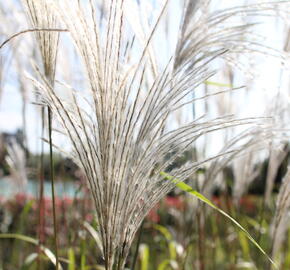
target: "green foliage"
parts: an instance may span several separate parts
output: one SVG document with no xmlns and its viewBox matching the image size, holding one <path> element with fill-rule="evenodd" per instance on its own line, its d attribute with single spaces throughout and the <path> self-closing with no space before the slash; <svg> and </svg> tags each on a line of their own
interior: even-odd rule
<svg viewBox="0 0 290 270">
<path fill-rule="evenodd" d="M 145 221 L 141 239 L 141 246 L 135 270 L 147 269 L 168 270 L 191 270 L 198 265 L 198 235 L 195 225 L 196 217 L 192 216 L 193 223 L 181 223 L 187 219 L 186 215 L 191 212 L 190 205 L 185 205 L 183 210 L 177 209 L 172 206 L 168 207 L 165 200 L 160 206 L 158 211 L 164 218 L 158 223 L 149 220 Z M 218 210 L 205 215 L 205 239 L 204 239 L 206 270 L 245 269 L 266 269 L 266 261 L 265 256 L 258 252 L 258 249 L 252 248 L 251 242 L 244 232 L 232 221 L 228 222 L 229 218 L 219 214 Z M 68 270 L 103 270 L 103 263 L 95 218 L 87 222 L 80 218 L 81 212 L 77 207 L 83 204 L 78 203 L 71 208 L 66 208 L 66 214 L 59 225 L 61 243 L 59 251 L 62 267 Z M 12 251 L 16 255 L 7 257 L 1 262 L 3 270 L 15 267 L 11 269 L 30 270 L 36 270 L 38 257 L 37 250 L 38 241 L 33 237 L 33 231 L 27 224 L 33 224 L 31 217 L 34 213 L 34 201 L 29 200 L 22 207 L 21 211 L 18 210 L 18 219 L 15 219 L 16 224 L 11 228 L 19 234 L 0 234 L 0 256 L 4 256 L 3 249 Z M 269 253 L 271 248 L 269 234 L 270 214 L 273 210 L 267 210 L 262 226 L 258 223 L 258 212 L 248 214 L 247 210 L 242 208 L 238 211 L 232 206 L 231 214 L 249 234 L 257 236 L 261 229 L 262 235 L 259 245 Z M 54 256 L 50 250 L 53 249 L 52 234 L 49 234 L 39 258 L 43 263 L 43 270 L 50 270 Z M 290 241 L 287 240 L 285 248 L 281 250 L 280 262 L 281 260 L 281 270 L 288 270 L 290 263 Z M 255 197 L 255 202 L 258 207 L 261 198 Z M 165 223 L 169 217 L 173 220 L 170 224 Z M 47 230 L 52 231 L 51 222 Z M 184 195 L 180 195 L 180 199 L 184 200 Z M 204 200 L 200 194 L 194 193 Z M 221 207 L 227 207 L 223 202 Z M 185 190 L 191 190 L 187 186 Z"/>
<path fill-rule="evenodd" d="M 69 261 L 68 270 L 76 270 L 75 259 L 75 253 L 73 248 L 69 248 L 68 251 L 68 259 Z"/>
<path fill-rule="evenodd" d="M 34 239 L 34 238 L 19 234 L 0 234 L 0 239 L 15 239 L 19 240 L 32 244 L 36 246 L 38 246 L 38 240 Z M 41 246 L 41 249 L 43 252 L 51 262 L 55 265 L 56 261 L 55 256 L 50 249 L 47 248 L 43 246 Z M 62 268 L 59 264 L 59 269 L 62 270 Z M 24 264 L 25 266 L 25 263 Z"/>
<path fill-rule="evenodd" d="M 212 208 L 220 213 L 225 217 L 235 224 L 244 234 L 268 259 L 273 265 L 276 269 L 277 268 L 276 264 L 274 262 L 264 250 L 256 241 L 244 227 L 238 222 L 228 214 L 214 204 L 212 202 L 197 191 L 192 189 L 191 187 L 183 182 L 181 182 L 177 179 L 175 179 L 171 176 L 167 174 L 162 172 L 161 175 L 165 177 L 166 179 L 171 181 L 180 189 L 192 195 Z M 243 248 L 245 248 L 245 243 L 243 239 L 242 244 Z"/>
</svg>

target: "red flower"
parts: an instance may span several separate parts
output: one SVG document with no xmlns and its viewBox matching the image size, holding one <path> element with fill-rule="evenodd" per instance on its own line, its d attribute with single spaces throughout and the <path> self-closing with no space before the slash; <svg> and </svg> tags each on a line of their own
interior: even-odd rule
<svg viewBox="0 0 290 270">
<path fill-rule="evenodd" d="M 160 217 L 158 213 L 157 214 L 158 207 L 159 209 L 159 204 L 156 205 L 152 208 L 147 216 L 147 218 L 150 222 L 151 221 L 155 223 L 158 223 L 160 221 Z"/>
<path fill-rule="evenodd" d="M 176 197 L 169 196 L 165 197 L 165 206 L 168 207 L 177 208 L 175 209 L 183 210 L 184 208 L 184 204 L 183 200 L 179 197 Z"/>
</svg>

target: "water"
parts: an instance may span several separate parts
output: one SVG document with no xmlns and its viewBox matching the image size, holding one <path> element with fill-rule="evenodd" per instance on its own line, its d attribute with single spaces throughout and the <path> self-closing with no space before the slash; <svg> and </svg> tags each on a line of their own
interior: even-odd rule
<svg viewBox="0 0 290 270">
<path fill-rule="evenodd" d="M 75 183 L 70 181 L 66 181 L 62 182 L 58 181 L 56 182 L 55 183 L 55 192 L 56 196 L 63 197 L 67 197 L 74 198 L 78 189 L 78 185 Z M 12 178 L 7 178 L 3 179 L 0 179 L 0 197 L 4 197 L 7 198 L 12 197 L 14 196 L 16 192 L 16 188 L 17 188 L 11 179 Z M 29 196 L 38 197 L 39 187 L 39 182 L 35 180 L 29 180 L 25 188 L 24 192 Z M 51 183 L 46 181 L 44 183 L 44 196 L 47 197 L 51 197 Z M 77 194 L 80 195 L 79 191 Z"/>
</svg>

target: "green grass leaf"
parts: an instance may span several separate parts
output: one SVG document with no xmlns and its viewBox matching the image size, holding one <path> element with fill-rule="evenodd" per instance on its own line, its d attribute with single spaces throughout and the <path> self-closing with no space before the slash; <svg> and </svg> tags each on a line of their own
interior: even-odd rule
<svg viewBox="0 0 290 270">
<path fill-rule="evenodd" d="M 36 253 L 31 253 L 31 254 L 27 256 L 22 267 L 21 266 L 21 270 L 26 270 L 30 269 L 32 264 L 35 262 L 38 257 L 38 254 Z"/>
<path fill-rule="evenodd" d="M 233 85 L 229 84 L 221 83 L 210 81 L 205 81 L 204 83 L 207 85 L 217 86 L 218 87 L 222 87 L 233 88 Z"/>
<path fill-rule="evenodd" d="M 68 253 L 68 257 L 69 261 L 68 270 L 74 270 L 76 269 L 75 264 L 75 254 L 73 249 L 71 248 L 69 248 Z"/>
<path fill-rule="evenodd" d="M 168 270 L 169 268 L 173 269 L 175 268 L 172 268 L 171 264 L 174 263 L 176 264 L 176 262 L 169 259 L 165 259 L 165 260 L 161 262 L 158 266 L 157 270 Z"/>
<path fill-rule="evenodd" d="M 21 240 L 28 243 L 35 245 L 37 245 L 39 244 L 38 240 L 31 237 L 26 236 L 21 234 L 0 234 L 0 239 L 14 239 Z M 55 265 L 56 265 L 56 258 L 52 251 L 49 249 L 43 246 L 40 246 L 43 252 L 51 262 Z M 61 270 L 63 269 L 59 263 L 59 270 Z"/>
<path fill-rule="evenodd" d="M 143 270 L 148 270 L 149 264 L 150 253 L 148 245 L 144 244 L 143 244 L 141 245 L 140 246 L 140 267 L 141 265 L 140 269 Z"/>
<path fill-rule="evenodd" d="M 158 224 L 154 224 L 153 227 L 154 229 L 159 231 L 166 239 L 167 241 L 171 241 L 172 240 L 172 236 L 170 232 L 167 228 L 163 226 Z"/>
<path fill-rule="evenodd" d="M 164 236 L 168 243 L 168 248 L 171 260 L 175 260 L 177 256 L 176 251 L 176 244 L 174 240 L 173 242 L 173 238 L 172 235 L 168 229 L 164 226 L 158 224 L 154 224 L 153 227 L 155 229 L 161 233 Z"/>
<path fill-rule="evenodd" d="M 249 260 L 251 259 L 250 252 L 250 248 L 248 244 L 250 242 L 248 242 L 246 237 L 244 233 L 241 230 L 240 232 L 239 230 L 238 235 L 239 242 L 242 248 L 243 254 L 243 256 L 245 260 Z"/>
<path fill-rule="evenodd" d="M 278 268 L 276 264 L 264 250 L 255 240 L 245 228 L 238 222 L 228 214 L 218 207 L 208 199 L 200 193 L 198 191 L 194 190 L 188 185 L 181 181 L 164 172 L 159 173 L 167 180 L 171 181 L 180 189 L 195 197 L 209 206 L 217 211 L 228 219 L 236 225 L 245 235 L 260 251 L 263 255 L 264 254 L 271 263 L 275 268 L 275 269 L 279 269 Z"/>
</svg>

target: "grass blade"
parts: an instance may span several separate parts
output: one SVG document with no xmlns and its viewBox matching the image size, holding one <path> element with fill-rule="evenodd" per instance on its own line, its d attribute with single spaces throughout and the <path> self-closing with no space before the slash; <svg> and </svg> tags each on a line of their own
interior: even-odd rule
<svg viewBox="0 0 290 270">
<path fill-rule="evenodd" d="M 68 252 L 69 264 L 68 268 L 69 270 L 73 270 L 77 269 L 75 267 L 75 254 L 73 249 L 71 248 L 69 248 Z"/>
<path fill-rule="evenodd" d="M 21 234 L 0 234 L 0 239 L 14 239 L 21 240 L 26 242 L 37 246 L 39 243 L 39 241 L 38 240 L 31 237 L 26 236 Z M 53 264 L 56 265 L 56 258 L 54 254 L 53 254 L 51 250 L 43 246 L 41 246 L 41 250 L 42 249 L 44 253 Z M 58 266 L 59 270 L 62 270 L 62 268 L 60 264 Z"/>
<path fill-rule="evenodd" d="M 204 83 L 207 85 L 217 86 L 218 87 L 222 87 L 233 88 L 233 85 L 229 84 L 216 82 L 210 81 L 205 81 Z"/>
<path fill-rule="evenodd" d="M 193 196 L 206 204 L 227 218 L 238 227 L 253 244 L 259 249 L 261 253 L 267 257 L 267 258 L 275 268 L 276 269 L 278 269 L 277 265 L 258 243 L 256 241 L 244 227 L 238 222 L 228 214 L 218 207 L 208 199 L 200 193 L 197 191 L 191 188 L 190 186 L 183 182 L 181 182 L 168 174 L 164 172 L 161 172 L 161 175 L 166 179 L 172 181 L 176 186 L 177 187 L 182 190 Z"/>
<path fill-rule="evenodd" d="M 149 252 L 149 248 L 146 244 L 142 244 L 140 247 L 140 254 L 141 264 L 141 268 L 139 269 L 144 270 L 148 270 L 149 264 L 150 253 Z"/>
</svg>

